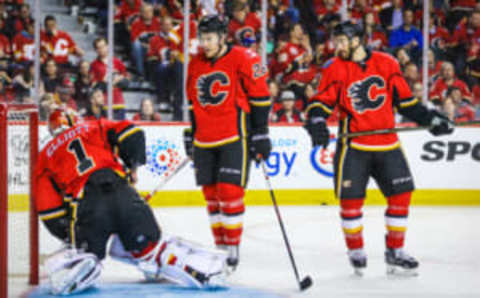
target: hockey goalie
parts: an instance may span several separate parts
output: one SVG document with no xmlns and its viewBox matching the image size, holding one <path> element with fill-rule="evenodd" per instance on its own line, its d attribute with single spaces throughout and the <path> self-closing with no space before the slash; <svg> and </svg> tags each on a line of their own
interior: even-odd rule
<svg viewBox="0 0 480 298">
<path fill-rule="evenodd" d="M 50 114 L 48 124 L 50 132 L 54 137 L 41 152 L 35 166 L 35 183 L 36 205 L 41 219 L 51 234 L 65 242 L 70 247 L 50 258 L 46 262 L 50 292 L 56 295 L 67 295 L 79 292 L 94 286 L 102 272 L 102 261 L 107 253 L 107 242 L 112 238 L 108 253 L 111 257 L 135 266 L 150 280 L 165 279 L 186 287 L 203 288 L 223 286 L 226 274 L 226 254 L 220 251 L 203 248 L 177 237 L 169 236 L 162 232 L 156 221 L 151 209 L 130 184 L 136 181 L 136 168 L 145 163 L 145 136 L 142 130 L 129 121 L 114 122 L 103 119 L 75 124 L 75 119 L 62 110 L 58 109 Z"/>
</svg>

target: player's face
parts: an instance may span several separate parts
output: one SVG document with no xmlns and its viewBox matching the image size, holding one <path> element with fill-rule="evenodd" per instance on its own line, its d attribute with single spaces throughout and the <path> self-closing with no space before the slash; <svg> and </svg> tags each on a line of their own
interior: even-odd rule
<svg viewBox="0 0 480 298">
<path fill-rule="evenodd" d="M 345 35 L 334 36 L 334 41 L 335 51 L 336 55 L 342 59 L 347 60 L 349 59 L 351 50 L 350 47 L 350 42 L 349 38 Z"/>
<path fill-rule="evenodd" d="M 206 57 L 210 59 L 210 58 L 214 58 L 214 56 L 218 53 L 221 46 L 220 39 L 220 35 L 214 32 L 209 32 L 207 33 L 202 33 L 200 36 L 200 45 L 203 49 Z"/>
</svg>

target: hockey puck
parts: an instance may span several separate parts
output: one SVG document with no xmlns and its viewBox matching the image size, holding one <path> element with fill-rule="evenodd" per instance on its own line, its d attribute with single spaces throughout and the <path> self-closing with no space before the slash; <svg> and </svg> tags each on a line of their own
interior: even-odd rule
<svg viewBox="0 0 480 298">
<path fill-rule="evenodd" d="M 313 282 L 310 276 L 306 276 L 300 283 L 300 290 L 303 291 L 308 288 L 313 284 Z"/>
</svg>

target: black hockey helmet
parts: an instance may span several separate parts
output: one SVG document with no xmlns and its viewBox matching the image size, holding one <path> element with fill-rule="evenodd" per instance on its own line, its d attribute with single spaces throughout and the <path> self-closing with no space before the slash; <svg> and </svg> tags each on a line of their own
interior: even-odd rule
<svg viewBox="0 0 480 298">
<path fill-rule="evenodd" d="M 215 32 L 221 34 L 225 34 L 227 31 L 227 25 L 225 19 L 217 15 L 207 15 L 200 20 L 198 27 L 198 32 L 201 33 L 208 33 Z"/>
<path fill-rule="evenodd" d="M 363 32 L 360 26 L 349 21 L 345 21 L 335 26 L 333 30 L 333 35 L 336 36 L 341 35 L 345 35 L 350 39 L 351 39 L 356 36 L 358 37 L 362 37 L 363 33 Z"/>
</svg>

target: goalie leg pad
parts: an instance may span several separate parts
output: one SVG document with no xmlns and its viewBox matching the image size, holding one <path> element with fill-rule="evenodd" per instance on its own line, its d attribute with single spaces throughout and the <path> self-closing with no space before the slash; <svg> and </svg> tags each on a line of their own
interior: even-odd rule
<svg viewBox="0 0 480 298">
<path fill-rule="evenodd" d="M 202 191 L 205 197 L 207 204 L 207 209 L 209 216 L 211 227 L 212 233 L 214 237 L 216 246 L 224 245 L 224 232 L 222 222 L 222 217 L 220 213 L 220 206 L 217 195 L 217 184 L 210 184 L 202 186 Z"/>
<path fill-rule="evenodd" d="M 407 221 L 411 196 L 411 192 L 405 192 L 387 197 L 388 205 L 387 209 L 385 213 L 385 220 L 387 231 L 386 240 L 386 244 L 387 248 L 396 249 L 400 248 L 404 246 L 404 242 L 407 225 Z"/>
<path fill-rule="evenodd" d="M 237 185 L 229 183 L 217 183 L 217 194 L 220 201 L 220 209 L 222 216 L 222 221 L 225 234 L 224 241 L 226 245 L 239 245 L 243 229 L 243 215 L 245 208 L 243 199 L 244 195 L 244 189 Z"/>
<path fill-rule="evenodd" d="M 340 203 L 341 209 L 340 213 L 342 221 L 342 228 L 345 236 L 346 244 L 349 250 L 353 250 L 363 248 L 363 238 L 362 233 L 363 227 L 362 218 L 363 216 L 362 211 L 362 207 L 364 202 L 364 198 L 357 198 L 355 199 L 341 199 Z"/>
<path fill-rule="evenodd" d="M 92 287 L 94 287 L 100 275 L 102 269 L 102 265 L 96 256 L 91 253 L 80 253 L 76 250 L 70 249 L 62 252 L 50 258 L 46 261 L 46 265 L 49 282 L 50 292 L 54 295 L 68 295 L 78 293 Z"/>
</svg>

